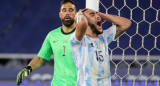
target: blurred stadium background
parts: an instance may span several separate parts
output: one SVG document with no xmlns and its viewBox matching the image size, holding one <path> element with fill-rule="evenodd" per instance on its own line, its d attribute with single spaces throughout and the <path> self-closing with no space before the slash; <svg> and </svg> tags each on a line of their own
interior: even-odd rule
<svg viewBox="0 0 160 86">
<path fill-rule="evenodd" d="M 113 86 L 160 86 L 159 82 L 160 78 L 160 17 L 160 0 L 100 0 L 99 7 L 100 5 L 100 11 L 106 13 L 117 15 L 128 18 L 133 22 L 129 30 L 120 37 L 117 41 L 113 42 L 109 45 L 111 67 L 112 81 Z M 0 86 L 16 86 L 16 77 L 18 72 L 25 66 L 30 62 L 30 60 L 36 56 L 48 32 L 62 25 L 59 17 L 60 4 L 61 0 L 0 0 Z M 52 60 L 50 62 L 46 62 L 42 67 L 32 73 L 29 78 L 25 79 L 23 84 L 20 86 L 49 86 L 52 78 L 54 61 L 52 56 Z M 77 9 L 81 9 L 85 8 L 85 1 L 81 0 L 75 0 L 77 4 Z M 103 28 L 106 29 L 113 24 L 103 20 Z"/>
</svg>

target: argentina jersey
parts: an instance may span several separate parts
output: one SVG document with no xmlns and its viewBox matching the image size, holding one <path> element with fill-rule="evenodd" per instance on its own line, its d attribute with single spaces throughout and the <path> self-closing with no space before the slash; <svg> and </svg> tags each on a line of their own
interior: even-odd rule
<svg viewBox="0 0 160 86">
<path fill-rule="evenodd" d="M 86 35 L 84 35 L 83 39 L 80 41 L 77 40 L 75 36 L 75 33 L 72 34 L 70 42 L 71 43 L 73 58 L 78 71 L 77 78 L 77 86 L 111 86 L 111 79 L 109 58 L 108 49 L 108 44 L 112 41 L 114 40 L 116 32 L 116 26 L 114 25 L 108 29 L 103 31 L 103 33 L 97 38 L 92 38 Z"/>
</svg>

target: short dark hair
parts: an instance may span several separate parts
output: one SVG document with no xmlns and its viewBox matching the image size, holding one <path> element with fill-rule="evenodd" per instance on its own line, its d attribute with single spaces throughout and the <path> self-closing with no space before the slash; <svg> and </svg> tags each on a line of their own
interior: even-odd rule
<svg viewBox="0 0 160 86">
<path fill-rule="evenodd" d="M 69 2 L 73 4 L 73 6 L 74 4 L 77 9 L 76 4 L 73 0 L 62 0 L 60 7 L 62 7 L 62 5 Z"/>
<path fill-rule="evenodd" d="M 82 10 L 83 13 L 87 10 L 89 9 L 86 8 Z"/>
</svg>

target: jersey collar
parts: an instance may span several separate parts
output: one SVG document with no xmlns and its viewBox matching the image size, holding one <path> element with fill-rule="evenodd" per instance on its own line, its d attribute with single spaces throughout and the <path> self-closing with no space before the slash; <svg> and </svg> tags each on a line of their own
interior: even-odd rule
<svg viewBox="0 0 160 86">
<path fill-rule="evenodd" d="M 61 28 L 61 32 L 65 35 L 67 35 L 73 33 L 75 30 L 75 28 L 70 32 L 67 33 L 63 31 L 62 26 Z"/>
</svg>

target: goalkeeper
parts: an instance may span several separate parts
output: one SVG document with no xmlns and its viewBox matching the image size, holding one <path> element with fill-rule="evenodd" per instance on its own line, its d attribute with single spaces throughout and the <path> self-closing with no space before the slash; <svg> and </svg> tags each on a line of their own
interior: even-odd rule
<svg viewBox="0 0 160 86">
<path fill-rule="evenodd" d="M 54 55 L 54 73 L 52 82 L 51 86 L 76 86 L 77 78 L 77 72 L 72 55 L 72 49 L 71 51 L 70 40 L 69 42 L 72 33 L 75 31 L 75 26 L 74 19 L 76 12 L 76 5 L 74 1 L 70 0 L 63 0 L 61 3 L 61 7 L 60 9 L 59 16 L 62 22 L 62 26 L 50 32 L 49 33 L 44 41 L 44 42 L 38 54 L 23 70 L 18 73 L 17 78 L 17 85 L 19 85 L 22 83 L 23 79 L 27 77 L 31 72 L 37 69 L 43 64 L 45 60 L 47 60 L 49 61 L 52 54 Z"/>
</svg>

